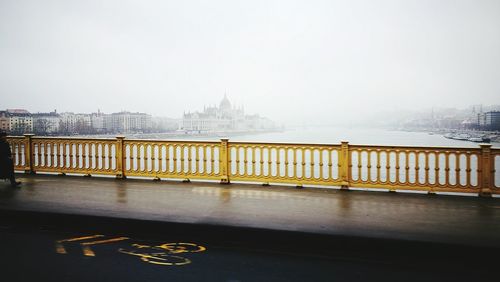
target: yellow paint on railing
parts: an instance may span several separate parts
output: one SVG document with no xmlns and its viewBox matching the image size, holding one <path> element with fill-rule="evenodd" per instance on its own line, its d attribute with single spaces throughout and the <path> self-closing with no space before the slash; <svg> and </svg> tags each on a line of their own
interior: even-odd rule
<svg viewBox="0 0 500 282">
<path fill-rule="evenodd" d="M 497 165 L 500 161 L 500 149 L 492 149 L 490 145 L 482 145 L 478 148 L 388 146 L 352 145 L 347 142 L 339 144 L 313 144 L 233 142 L 223 138 L 220 142 L 150 140 L 126 139 L 122 136 L 111 138 L 69 138 L 37 137 L 28 134 L 23 137 L 9 137 L 16 170 L 28 172 L 46 172 L 115 175 L 118 179 L 130 176 L 151 177 L 155 179 L 168 178 L 214 180 L 226 183 L 233 181 L 271 183 L 282 183 L 300 186 L 307 185 L 323 185 L 330 186 L 380 188 L 392 190 L 413 190 L 433 192 L 455 192 L 476 193 L 486 196 L 500 193 Z"/>
<path fill-rule="evenodd" d="M 230 179 L 234 181 L 245 181 L 264 182 L 285 183 L 299 185 L 307 184 L 314 185 L 340 185 L 341 181 L 338 176 L 333 165 L 338 159 L 339 149 L 339 145 L 319 145 L 297 144 L 252 143 L 248 143 L 235 142 L 229 144 L 229 158 L 228 162 Z"/>
<path fill-rule="evenodd" d="M 398 147 L 376 146 L 365 146 L 351 145 L 349 151 L 352 164 L 351 170 L 353 174 L 350 180 L 350 186 L 357 187 L 376 187 L 392 189 L 402 189 L 443 191 L 456 192 L 480 192 L 481 185 L 477 175 L 481 172 L 478 166 L 481 162 L 477 162 L 482 158 L 480 148 L 448 148 L 426 147 Z M 367 177 L 362 177 L 363 170 L 367 171 Z M 474 171 L 475 176 L 471 176 Z"/>
</svg>

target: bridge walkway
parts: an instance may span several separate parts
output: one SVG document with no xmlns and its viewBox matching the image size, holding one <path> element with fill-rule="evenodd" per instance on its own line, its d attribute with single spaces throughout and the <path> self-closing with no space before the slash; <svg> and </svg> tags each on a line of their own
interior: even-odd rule
<svg viewBox="0 0 500 282">
<path fill-rule="evenodd" d="M 406 193 L 393 193 L 358 191 L 343 191 L 334 189 L 314 188 L 297 189 L 293 187 L 240 184 L 223 185 L 216 183 L 197 182 L 157 181 L 137 179 L 119 180 L 115 178 L 19 174 L 18 178 L 22 183 L 21 189 L 11 189 L 6 182 L 0 182 L 0 211 L 16 211 L 96 216 L 177 223 L 253 228 L 332 235 L 456 244 L 500 248 L 500 200 L 496 198 L 487 198 Z"/>
</svg>

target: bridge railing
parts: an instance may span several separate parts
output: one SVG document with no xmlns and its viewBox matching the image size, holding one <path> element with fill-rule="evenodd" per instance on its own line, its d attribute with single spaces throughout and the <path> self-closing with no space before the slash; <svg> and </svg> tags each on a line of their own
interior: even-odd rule
<svg viewBox="0 0 500 282">
<path fill-rule="evenodd" d="M 349 158 L 350 176 L 349 185 L 355 187 L 374 187 L 387 188 L 391 190 L 402 189 L 448 192 L 486 192 L 481 182 L 482 172 L 492 170 L 483 168 L 483 149 L 489 148 L 489 144 L 482 148 L 451 148 L 429 147 L 403 147 L 381 146 L 364 146 L 354 145 L 349 147 Z"/>
<path fill-rule="evenodd" d="M 340 167 L 343 163 L 341 159 L 341 145 L 301 144 L 253 143 L 231 142 L 229 145 L 229 176 L 231 180 L 238 181 L 249 181 L 269 183 L 285 183 L 299 185 L 309 184 L 316 185 L 330 185 L 334 186 L 343 185 L 343 180 L 339 172 Z"/>
<path fill-rule="evenodd" d="M 340 144 L 316 144 L 231 142 L 227 139 L 223 139 L 219 142 L 197 141 L 179 141 L 126 139 L 120 136 L 113 138 L 73 138 L 37 137 L 27 133 L 24 137 L 8 137 L 14 160 L 16 170 L 29 173 L 50 172 L 63 174 L 72 173 L 91 175 L 113 175 L 119 178 L 134 177 L 168 178 L 217 180 L 227 184 L 231 181 L 292 184 L 297 186 L 313 185 L 339 186 L 345 189 L 352 187 L 377 188 L 393 190 L 411 190 L 426 191 L 430 193 L 444 192 L 476 193 L 485 196 L 500 194 L 500 179 L 498 167 L 500 163 L 500 149 L 492 149 L 488 143 L 475 148 L 388 146 L 352 145 L 345 141 Z"/>
</svg>

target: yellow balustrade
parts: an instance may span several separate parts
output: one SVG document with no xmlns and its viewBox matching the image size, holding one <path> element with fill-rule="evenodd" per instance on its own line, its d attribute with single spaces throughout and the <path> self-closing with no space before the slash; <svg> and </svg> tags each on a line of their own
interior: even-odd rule
<svg viewBox="0 0 500 282">
<path fill-rule="evenodd" d="M 500 194 L 500 149 L 493 149 L 488 145 L 482 145 L 482 151 L 483 155 L 482 162 L 484 168 L 483 169 L 485 172 L 482 177 L 482 181 L 484 189 L 490 188 L 490 190 L 485 192 L 486 196 L 488 193 L 495 194 Z"/>
<path fill-rule="evenodd" d="M 352 145 L 347 142 L 339 144 L 316 144 L 233 142 L 222 138 L 220 142 L 127 139 L 122 136 L 114 138 L 68 138 L 38 137 L 28 134 L 23 137 L 7 137 L 11 147 L 16 170 L 31 173 L 41 172 L 68 173 L 91 175 L 113 175 L 118 178 L 135 177 L 167 178 L 215 180 L 225 183 L 232 181 L 267 183 L 282 183 L 300 186 L 307 185 L 319 185 L 347 187 L 379 188 L 393 190 L 413 190 L 433 192 L 452 192 L 475 193 L 485 196 L 500 194 L 500 171 L 496 169 L 500 164 L 500 149 L 493 148 L 489 145 L 482 145 L 478 148 L 427 147 Z"/>
<path fill-rule="evenodd" d="M 480 180 L 482 151 L 480 148 L 450 148 L 428 147 L 403 147 L 381 146 L 368 146 L 350 145 L 349 150 L 350 156 L 349 160 L 350 174 L 349 187 L 364 187 L 387 188 L 391 190 L 401 189 L 410 190 L 420 190 L 432 192 L 470 192 L 481 193 L 482 184 Z"/>
<path fill-rule="evenodd" d="M 219 152 L 220 146 L 219 142 L 174 141 L 144 140 L 130 140 L 126 139 L 123 143 L 123 149 L 121 156 L 124 176 L 133 176 L 163 178 L 200 179 L 215 180 L 221 180 L 221 175 L 219 170 L 220 164 Z"/>
<path fill-rule="evenodd" d="M 340 146 L 336 145 L 289 144 L 259 143 L 251 143 L 231 142 L 229 145 L 229 178 L 234 181 L 246 181 L 270 183 L 285 183 L 298 185 L 300 186 L 305 184 L 316 185 L 330 185 L 334 186 L 342 184 L 338 171 L 340 163 L 339 158 Z"/>
<path fill-rule="evenodd" d="M 27 166 L 26 161 L 26 144 L 30 144 L 26 142 L 26 138 L 22 137 L 10 137 L 9 136 L 8 141 L 10 145 L 12 153 L 12 157 L 14 161 L 14 169 L 18 171 L 20 170 L 24 170 Z"/>
<path fill-rule="evenodd" d="M 113 139 L 60 138 L 40 137 L 31 137 L 31 159 L 32 165 L 29 171 L 36 172 L 74 173 L 85 174 L 98 174 L 117 175 L 117 166 L 116 153 L 117 141 Z"/>
</svg>

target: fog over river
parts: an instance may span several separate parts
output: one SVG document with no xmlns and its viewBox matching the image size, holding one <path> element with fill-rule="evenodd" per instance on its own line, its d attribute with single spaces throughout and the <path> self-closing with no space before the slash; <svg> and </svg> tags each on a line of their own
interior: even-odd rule
<svg viewBox="0 0 500 282">
<path fill-rule="evenodd" d="M 217 140 L 226 137 L 233 141 L 269 142 L 292 143 L 303 143 L 338 144 L 342 141 L 347 141 L 352 144 L 367 145 L 390 145 L 413 146 L 435 146 L 468 147 L 475 148 L 479 147 L 478 143 L 450 139 L 438 134 L 430 134 L 426 132 L 414 132 L 364 128 L 330 127 L 301 127 L 287 129 L 280 132 L 252 133 L 242 134 L 237 134 L 189 135 L 155 134 L 139 134 L 127 136 L 129 138 L 165 139 L 180 140 Z M 495 147 L 500 147 L 500 143 L 490 143 Z"/>
</svg>

